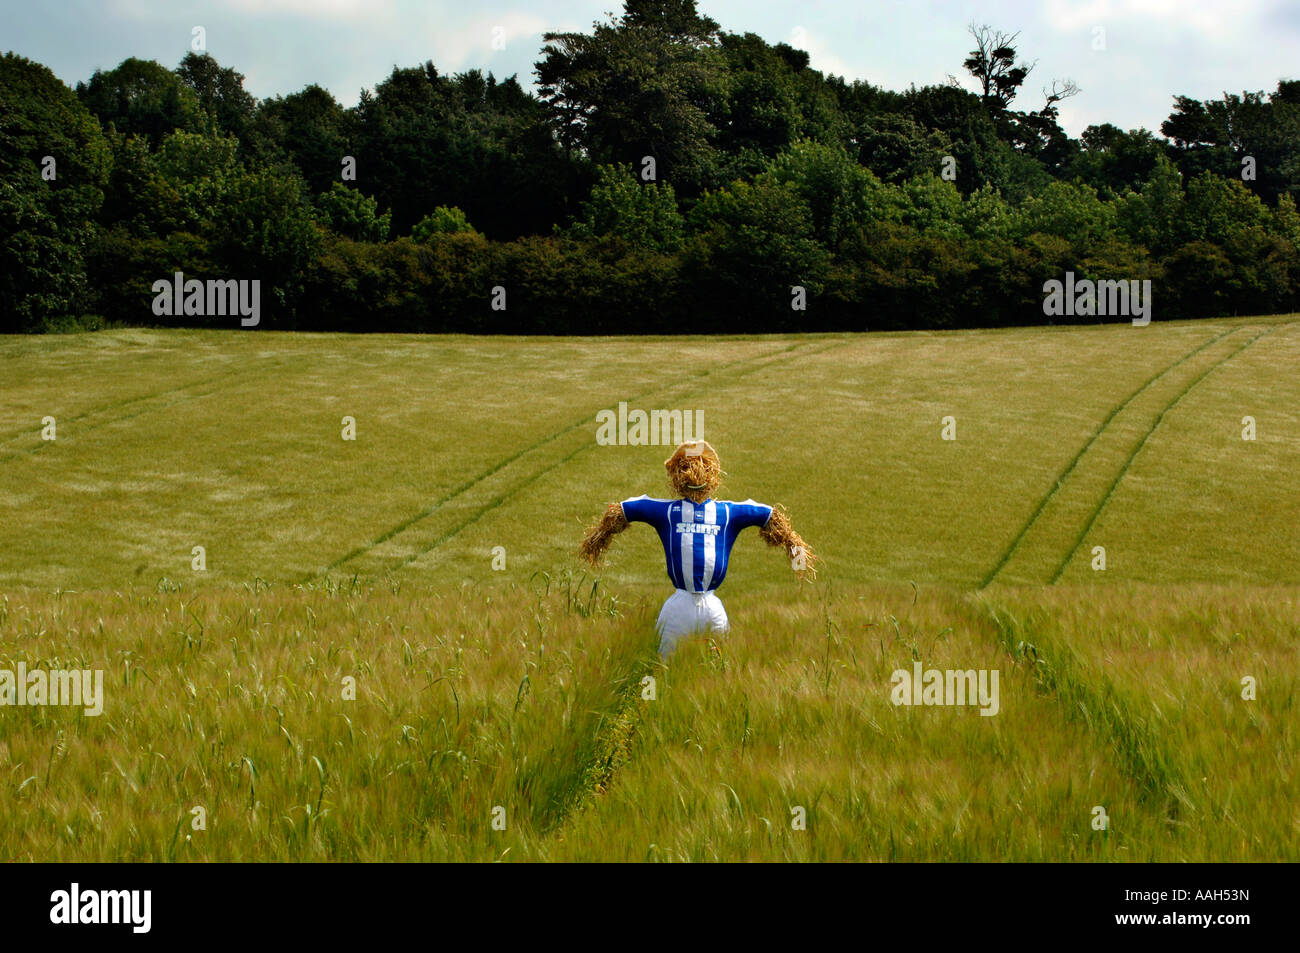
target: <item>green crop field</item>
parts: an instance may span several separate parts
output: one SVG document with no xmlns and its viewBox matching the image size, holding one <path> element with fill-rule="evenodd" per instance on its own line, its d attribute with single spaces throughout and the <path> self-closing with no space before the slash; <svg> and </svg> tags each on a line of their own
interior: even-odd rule
<svg viewBox="0 0 1300 953">
<path fill-rule="evenodd" d="M 126 330 L 0 340 L 0 670 L 103 670 L 102 715 L 70 706 L 0 704 L 0 860 L 926 860 L 1251 861 L 1300 859 L 1300 322 L 1291 316 L 1160 324 L 933 333 L 600 339 Z M 672 447 L 598 443 L 597 413 L 628 408 L 693 411 L 727 471 L 720 497 L 781 503 L 822 559 L 818 580 L 803 584 L 754 531 L 740 536 L 721 595 L 733 623 L 727 640 L 686 644 L 667 664 L 657 659 L 653 620 L 670 587 L 655 533 L 633 525 L 594 574 L 574 552 L 586 526 L 611 500 L 667 493 L 662 463 Z M 999 673 L 996 713 L 971 705 L 895 705 L 893 672 L 932 669 Z"/>
</svg>

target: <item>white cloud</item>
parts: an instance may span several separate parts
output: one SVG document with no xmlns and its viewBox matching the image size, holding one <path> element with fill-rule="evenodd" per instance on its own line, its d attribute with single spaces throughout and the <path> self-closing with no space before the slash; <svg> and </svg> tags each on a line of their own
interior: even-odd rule
<svg viewBox="0 0 1300 953">
<path fill-rule="evenodd" d="M 542 16 L 522 11 L 509 11 L 494 15 L 479 15 L 466 24 L 451 26 L 443 16 L 436 28 L 431 28 L 429 35 L 436 63 L 440 69 L 457 70 L 480 68 L 486 71 L 494 68 L 494 63 L 502 60 L 502 54 L 515 52 L 512 48 L 523 44 L 531 57 L 541 48 L 541 34 L 559 30 Z"/>
<path fill-rule="evenodd" d="M 861 76 L 861 71 L 852 67 L 835 53 L 830 43 L 822 36 L 801 26 L 795 26 L 785 38 L 772 38 L 771 42 L 786 42 L 796 49 L 801 49 L 809 54 L 809 66 L 829 75 L 834 74 L 852 80 Z"/>
<path fill-rule="evenodd" d="M 218 6 L 225 6 L 238 13 L 255 16 L 291 16 L 314 19 L 369 21 L 377 17 L 388 19 L 397 9 L 394 0 L 225 0 Z"/>
<path fill-rule="evenodd" d="M 1228 34 L 1238 34 L 1249 28 L 1276 5 L 1272 0 L 1236 0 L 1230 5 L 1212 0 L 1088 0 L 1081 2 L 1066 0 L 1048 0 L 1044 13 L 1047 24 L 1062 32 L 1089 31 L 1097 25 L 1109 31 L 1140 31 L 1144 34 L 1154 28 L 1162 28 L 1170 32 L 1179 33 L 1189 30 L 1208 38 L 1221 38 Z"/>
</svg>

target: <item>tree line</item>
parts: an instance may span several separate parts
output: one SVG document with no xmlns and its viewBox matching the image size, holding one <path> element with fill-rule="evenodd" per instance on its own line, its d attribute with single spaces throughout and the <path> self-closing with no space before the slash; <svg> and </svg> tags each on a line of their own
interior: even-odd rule
<svg viewBox="0 0 1300 953">
<path fill-rule="evenodd" d="M 205 53 L 189 52 L 175 69 L 134 57 L 69 89 L 44 66 L 12 53 L 0 57 L 0 330 L 29 332 L 163 322 L 152 312 L 153 283 L 181 271 L 188 278 L 260 279 L 264 328 L 366 331 L 600 332 L 941 328 L 1045 323 L 1043 283 L 1071 271 L 1081 279 L 1151 281 L 1156 319 L 1298 310 L 1300 294 L 1300 81 L 1205 102 L 1178 95 L 1159 133 L 1095 124 L 1073 139 L 1057 124 L 1059 101 L 1080 91 L 1071 80 L 1052 80 L 1036 105 L 1016 35 L 971 24 L 974 48 L 962 63 L 979 92 L 955 82 L 895 91 L 814 71 L 804 51 L 725 31 L 688 0 L 627 0 L 622 13 L 582 33 L 548 34 L 536 65 L 537 93 L 477 70 L 446 76 L 431 63 L 396 69 L 350 109 L 319 86 L 259 101 L 243 88 L 243 76 Z M 178 314 L 164 323 L 229 327 L 222 316 Z"/>
</svg>

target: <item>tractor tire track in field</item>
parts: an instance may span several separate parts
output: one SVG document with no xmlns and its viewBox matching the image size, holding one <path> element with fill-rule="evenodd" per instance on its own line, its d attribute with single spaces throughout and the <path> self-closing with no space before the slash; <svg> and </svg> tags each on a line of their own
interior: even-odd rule
<svg viewBox="0 0 1300 953">
<path fill-rule="evenodd" d="M 515 452 L 441 497 L 429 506 L 385 531 L 368 543 L 354 549 L 317 572 L 312 573 L 300 580 L 300 585 L 326 574 L 342 565 L 367 553 L 434 514 L 522 457 L 593 422 L 593 412 Z M 758 356 L 742 359 L 692 375 L 683 381 L 643 392 L 627 399 L 630 404 L 654 395 L 692 387 L 712 375 L 745 365 L 752 365 L 731 375 L 732 379 L 760 370 L 799 350 L 799 357 L 816 355 L 847 343 L 838 339 L 815 351 L 805 350 L 817 342 L 798 342 Z M 557 461 L 534 472 L 526 479 L 477 509 L 473 514 L 426 546 L 419 549 L 388 569 L 402 568 L 456 536 L 464 529 L 515 496 L 518 492 L 563 465 L 594 444 L 585 442 Z"/>
<path fill-rule="evenodd" d="M 1067 719 L 1076 723 L 1114 755 L 1114 764 L 1136 787 L 1139 801 L 1161 807 L 1168 825 L 1179 825 L 1188 810 L 1195 812 L 1194 785 L 1170 749 L 1160 715 L 1127 695 L 1106 673 L 1085 671 L 1072 651 L 1041 624 L 1033 612 L 1020 612 L 999 604 L 982 591 L 972 596 L 972 625 L 992 624 L 995 639 L 1017 664 L 1028 664 L 1036 686 L 1054 698 Z M 1160 410 L 1094 508 L 1082 531 L 1050 581 L 1055 584 L 1069 565 L 1132 464 L 1166 416 L 1208 376 L 1267 335 L 1297 322 L 1288 322 L 1260 330 L 1241 345 L 1216 360 L 1188 382 Z M 1158 378 L 1224 336 L 1218 335 L 1158 374 Z M 1048 495 L 1053 495 L 1082 455 L 1082 450 Z M 1109 416 L 1090 443 L 1117 414 L 1118 410 Z M 1044 509 L 1041 503 L 1034 517 Z"/>
<path fill-rule="evenodd" d="M 254 377 L 271 368 L 264 366 L 253 369 L 244 367 L 219 375 L 171 388 L 114 402 L 65 418 L 58 423 L 60 427 L 115 409 L 215 383 L 223 382 Z M 209 396 L 228 388 L 223 385 L 209 390 L 176 398 L 156 406 L 148 407 L 79 428 L 74 432 L 78 435 L 93 432 L 123 421 L 130 420 L 148 413 L 164 410 L 176 405 Z M 52 441 L 42 441 L 35 446 L 14 450 L 0 457 L 0 463 L 32 455 L 48 447 Z M 32 432 L 31 428 L 0 438 L 0 442 L 7 442 Z M 270 360 L 271 365 L 283 365 L 285 358 Z"/>
<path fill-rule="evenodd" d="M 569 821 L 609 790 L 618 771 L 631 760 L 634 742 L 642 721 L 643 707 L 640 699 L 641 677 L 652 672 L 653 664 L 637 659 L 624 661 L 623 667 L 626 672 L 613 703 L 597 713 L 596 725 L 592 733 L 592 747 L 575 771 L 558 801 L 547 806 L 541 829 L 543 837 L 562 839 Z"/>
<path fill-rule="evenodd" d="M 305 583 L 367 553 L 418 523 L 438 512 L 446 505 L 522 457 L 543 446 L 554 441 L 591 422 L 594 415 L 589 414 L 571 424 L 549 434 L 504 458 L 485 471 L 476 475 L 447 493 L 425 508 L 381 533 L 368 543 L 359 546 L 330 563 L 320 571 L 311 573 L 301 581 Z M 722 370 L 737 364 L 772 356 L 766 353 L 758 358 L 748 358 L 717 369 Z M 801 345 L 795 344 L 784 349 L 783 354 Z M 643 394 L 629 400 L 639 400 Z"/>
<path fill-rule="evenodd" d="M 988 587 L 1011 559 L 1049 504 L 1071 475 L 1087 452 L 1117 416 L 1159 380 L 1236 329 L 1229 328 L 1212 337 L 1189 351 L 1150 378 L 1110 411 L 1072 459 L 1057 477 L 1050 489 L 1041 499 L 1026 523 L 1022 527 L 1000 559 L 984 579 L 979 588 L 983 589 Z"/>
<path fill-rule="evenodd" d="M 1177 406 L 1185 396 L 1217 369 L 1243 352 L 1264 337 L 1283 327 L 1292 326 L 1290 322 L 1261 330 L 1235 350 L 1216 361 L 1186 385 L 1158 414 L 1144 435 L 1126 459 L 1122 467 L 1094 509 L 1071 549 L 1057 568 L 1051 580 L 1051 584 L 1057 583 L 1083 543 L 1118 486 L 1128 472 L 1139 454 L 1156 431 L 1167 414 Z"/>
<path fill-rule="evenodd" d="M 150 393 L 122 399 L 62 418 L 67 424 L 121 407 L 221 380 L 243 372 L 244 368 L 237 369 L 209 378 Z M 31 434 L 33 428 L 29 426 L 0 436 L 0 443 L 5 443 Z"/>
<path fill-rule="evenodd" d="M 564 465 L 575 456 L 589 447 L 585 443 L 557 461 L 542 468 L 480 508 L 473 514 L 426 546 L 418 548 L 389 569 L 400 569 L 440 546 L 483 517 L 513 497 L 524 488 L 534 483 L 542 477 Z"/>
<path fill-rule="evenodd" d="M 1118 771 L 1136 786 L 1139 802 L 1161 805 L 1167 823 L 1178 824 L 1185 808 L 1194 808 L 1190 793 L 1195 789 L 1165 744 L 1160 719 L 1136 704 L 1107 677 L 1084 672 L 1067 647 L 1053 644 L 1050 636 L 1040 630 L 1031 614 L 1023 617 L 978 595 L 972 607 L 974 625 L 992 625 L 995 639 L 1018 665 L 1027 664 L 1038 688 L 1055 699 L 1066 719 L 1082 726 L 1088 735 L 1113 751 Z"/>
</svg>

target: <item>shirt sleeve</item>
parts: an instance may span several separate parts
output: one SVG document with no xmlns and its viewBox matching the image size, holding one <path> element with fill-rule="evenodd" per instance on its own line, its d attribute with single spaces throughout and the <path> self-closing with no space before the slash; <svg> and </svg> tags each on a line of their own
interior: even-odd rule
<svg viewBox="0 0 1300 953">
<path fill-rule="evenodd" d="M 620 504 L 625 518 L 629 523 L 636 522 L 642 522 L 657 526 L 663 509 L 662 501 L 652 499 L 646 495 L 626 500 Z"/>
<path fill-rule="evenodd" d="M 731 518 L 739 529 L 752 526 L 759 527 L 765 526 L 770 519 L 773 511 L 773 507 L 749 499 L 742 502 L 732 504 Z"/>
</svg>

